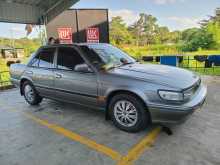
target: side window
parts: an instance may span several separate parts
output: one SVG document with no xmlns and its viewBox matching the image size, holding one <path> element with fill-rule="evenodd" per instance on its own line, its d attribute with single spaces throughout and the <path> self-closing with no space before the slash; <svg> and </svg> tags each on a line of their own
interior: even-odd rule
<svg viewBox="0 0 220 165">
<path fill-rule="evenodd" d="M 40 54 L 36 55 L 36 57 L 32 59 L 31 64 L 32 67 L 38 67 L 39 61 L 39 55 Z"/>
<path fill-rule="evenodd" d="M 73 48 L 64 47 L 60 47 L 62 48 L 59 48 L 57 61 L 57 65 L 58 69 L 71 70 L 75 70 L 75 68 L 76 66 L 81 64 L 85 64 L 85 62 L 78 52 Z"/>
<path fill-rule="evenodd" d="M 55 50 L 54 48 L 46 48 L 48 49 L 44 49 L 39 52 L 36 56 L 36 57 L 32 59 L 31 64 L 32 67 L 36 67 L 49 68 L 53 68 L 53 62 Z"/>
<path fill-rule="evenodd" d="M 53 68 L 53 62 L 55 50 L 54 48 L 47 48 L 49 49 L 44 49 L 40 52 L 39 57 L 39 67 L 46 68 Z"/>
</svg>

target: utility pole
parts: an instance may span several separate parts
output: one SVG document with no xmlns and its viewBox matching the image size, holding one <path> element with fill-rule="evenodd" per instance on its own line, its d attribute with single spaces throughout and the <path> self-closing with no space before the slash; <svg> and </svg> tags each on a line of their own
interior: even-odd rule
<svg viewBox="0 0 220 165">
<path fill-rule="evenodd" d="M 14 49 L 15 43 L 14 38 L 13 29 L 11 27 L 10 31 L 11 35 L 11 45 Z"/>
</svg>

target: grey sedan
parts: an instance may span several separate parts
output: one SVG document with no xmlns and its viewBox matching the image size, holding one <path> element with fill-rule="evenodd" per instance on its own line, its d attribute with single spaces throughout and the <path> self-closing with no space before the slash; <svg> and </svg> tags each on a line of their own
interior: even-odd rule
<svg viewBox="0 0 220 165">
<path fill-rule="evenodd" d="M 111 119 L 116 127 L 128 132 L 138 132 L 145 128 L 152 122 L 161 123 L 178 123 L 184 120 L 197 109 L 201 107 L 205 100 L 207 92 L 207 88 L 203 85 L 199 76 L 192 72 L 182 69 L 174 67 L 161 65 L 143 64 L 136 61 L 127 54 L 114 46 L 107 44 L 81 44 L 63 45 L 59 45 L 43 46 L 31 57 L 27 65 L 19 64 L 12 65 L 10 69 L 12 83 L 19 87 L 21 95 L 23 95 L 28 103 L 32 105 L 36 105 L 40 103 L 43 98 L 47 98 L 67 102 L 74 103 L 93 108 L 103 110 L 107 119 Z"/>
</svg>

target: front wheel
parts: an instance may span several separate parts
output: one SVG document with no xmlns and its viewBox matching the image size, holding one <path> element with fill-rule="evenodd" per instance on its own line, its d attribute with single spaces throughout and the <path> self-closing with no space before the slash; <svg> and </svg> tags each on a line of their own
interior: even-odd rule
<svg viewBox="0 0 220 165">
<path fill-rule="evenodd" d="M 40 96 L 39 95 L 34 87 L 31 82 L 25 81 L 27 82 L 24 82 L 22 86 L 22 90 L 24 95 L 24 97 L 28 104 L 29 103 L 31 105 L 37 105 L 42 101 L 42 97 Z"/>
<path fill-rule="evenodd" d="M 110 106 L 109 104 L 111 118 L 115 126 L 122 130 L 126 131 L 127 132 L 138 132 L 142 130 L 147 127 L 149 119 L 149 114 L 148 114 L 146 109 L 141 100 L 134 96 L 129 94 L 122 94 L 114 96 L 110 102 Z"/>
</svg>

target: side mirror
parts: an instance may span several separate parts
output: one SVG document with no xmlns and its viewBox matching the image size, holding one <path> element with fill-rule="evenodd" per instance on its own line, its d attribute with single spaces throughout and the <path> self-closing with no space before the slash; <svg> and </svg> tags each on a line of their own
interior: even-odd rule
<svg viewBox="0 0 220 165">
<path fill-rule="evenodd" d="M 88 73 L 92 73 L 93 72 L 87 64 L 79 64 L 75 66 L 74 71 L 79 72 Z"/>
</svg>

